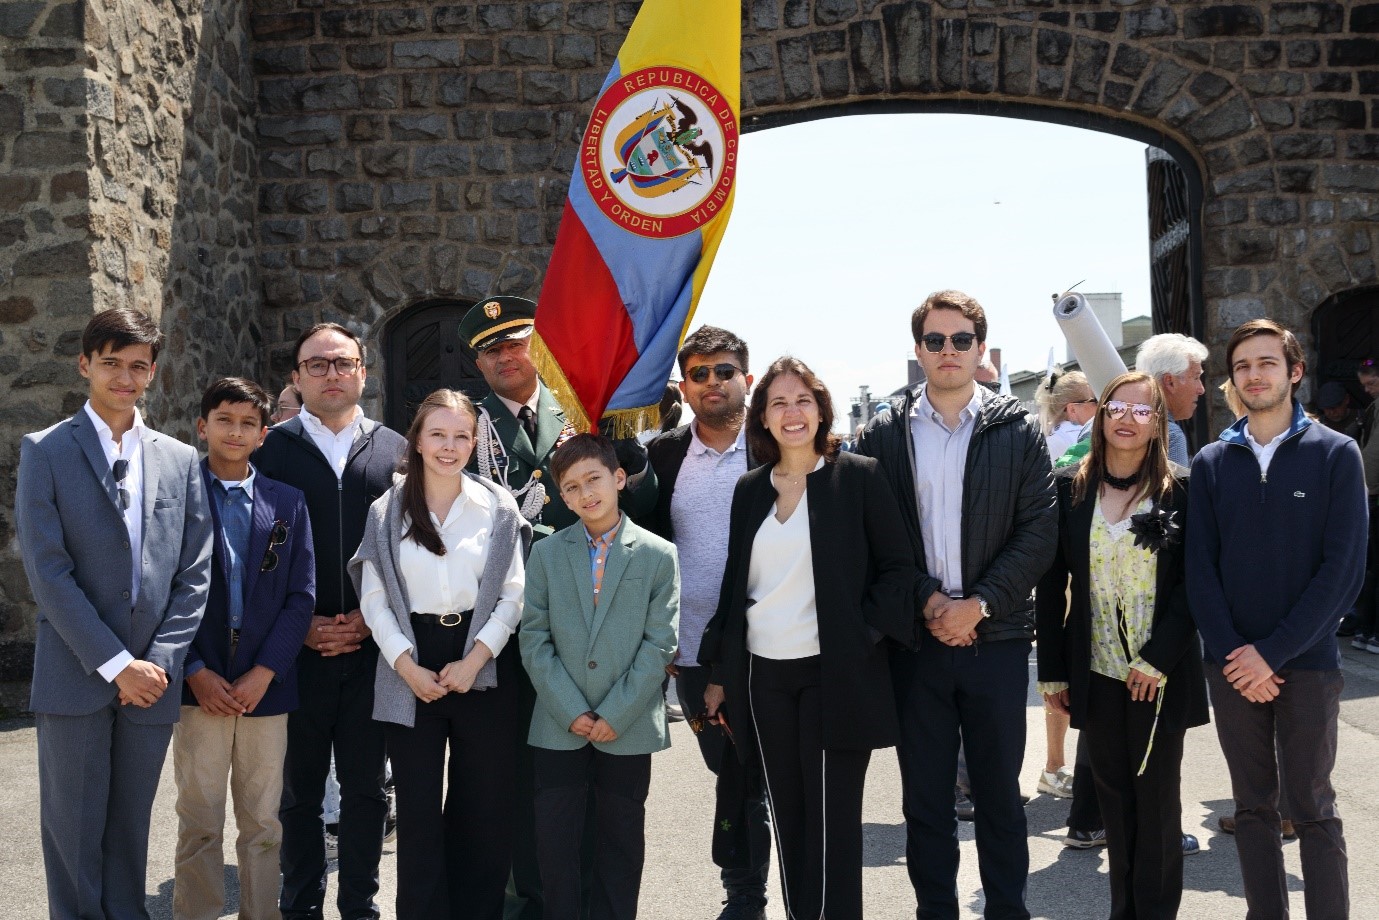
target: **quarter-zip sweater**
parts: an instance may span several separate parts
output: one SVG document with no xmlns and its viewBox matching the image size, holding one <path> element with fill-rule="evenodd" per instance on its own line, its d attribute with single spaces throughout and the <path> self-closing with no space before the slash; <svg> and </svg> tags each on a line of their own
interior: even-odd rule
<svg viewBox="0 0 1379 920">
<path fill-rule="evenodd" d="M 300 489 L 304 493 L 312 529 L 316 570 L 316 615 L 333 616 L 359 608 L 359 598 L 345 567 L 362 540 L 369 506 L 393 485 L 393 475 L 405 451 L 406 439 L 375 421 L 362 419 L 361 432 L 350 450 L 343 475 L 338 478 L 329 461 L 304 430 L 299 418 L 293 418 L 271 428 L 262 446 L 251 457 L 253 465 L 264 475 Z"/>
<path fill-rule="evenodd" d="M 1186 569 L 1190 608 L 1205 645 L 1205 661 L 1221 666 L 1233 650 L 1251 643 L 1272 669 L 1326 670 L 1341 666 L 1334 630 L 1355 600 L 1363 580 L 1368 524 L 1364 475 L 1360 452 L 1354 440 L 1310 421 L 1295 401 L 1293 421 L 1264 473 L 1246 439 L 1244 418 L 1222 433 L 1219 440 L 1203 448 L 1192 464 L 1187 535 Z"/>
</svg>

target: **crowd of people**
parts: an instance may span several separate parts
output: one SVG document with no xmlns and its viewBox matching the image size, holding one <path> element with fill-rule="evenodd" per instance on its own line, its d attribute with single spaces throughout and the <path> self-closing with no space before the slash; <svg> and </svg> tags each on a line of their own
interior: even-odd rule
<svg viewBox="0 0 1379 920">
<path fill-rule="evenodd" d="M 195 429 L 206 455 L 148 426 L 137 406 L 154 375 L 163 336 L 146 314 L 117 308 L 91 318 L 77 359 L 90 399 L 74 416 L 22 440 L 16 526 L 38 612 L 32 699 L 38 738 L 42 846 L 52 918 L 143 918 L 150 814 L 167 748 L 173 748 L 179 822 L 172 905 L 177 920 L 219 917 L 225 908 L 223 830 L 227 805 L 236 815 L 241 918 L 322 918 L 327 898 L 327 778 L 338 778 L 336 907 L 345 920 L 375 919 L 391 780 L 396 803 L 399 920 L 623 920 L 637 915 L 653 754 L 670 746 L 665 691 L 671 679 L 716 790 L 704 850 L 722 870 L 722 920 L 764 918 L 773 849 L 787 917 L 862 918 L 862 795 L 873 750 L 898 748 L 908 871 L 920 920 L 958 917 L 958 788 L 969 798 L 987 918 L 1027 918 L 1028 835 L 1021 789 L 1030 657 L 1035 648 L 1050 750 L 1039 788 L 1071 800 L 1069 846 L 1108 846 L 1111 918 L 1174 918 L 1183 890 L 1181 766 L 1186 730 L 1214 719 L 1236 802 L 1231 818 L 1250 917 L 1287 916 L 1283 813 L 1300 842 L 1308 917 L 1348 916 L 1346 843 L 1332 785 L 1341 684 L 1337 631 L 1377 651 L 1369 510 L 1379 481 L 1372 417 L 1322 387 L 1315 421 L 1296 399 L 1306 366 L 1297 337 L 1269 319 L 1242 324 L 1223 352 L 1239 419 L 1191 459 L 1182 427 L 1202 395 L 1207 348 L 1183 335 L 1150 338 L 1136 365 L 1097 394 L 1079 372 L 1049 376 L 1035 412 L 979 383 L 988 319 L 976 299 L 955 290 L 934 292 L 910 316 L 923 382 L 896 397 L 841 451 L 828 388 L 801 359 L 781 356 L 756 380 L 745 341 L 709 325 L 688 334 L 678 354 L 679 392 L 694 418 L 647 441 L 576 432 L 531 362 L 534 303 L 510 296 L 479 301 L 459 324 L 491 392 L 480 402 L 443 388 L 419 403 L 405 435 L 365 417 L 366 347 L 348 327 L 322 322 L 297 339 L 291 383 L 275 401 L 251 379 L 224 377 L 205 389 Z M 1068 724 L 1081 732 L 1073 771 L 1061 751 Z M 1364 362 L 1358 382 L 1379 394 L 1379 367 Z"/>
</svg>

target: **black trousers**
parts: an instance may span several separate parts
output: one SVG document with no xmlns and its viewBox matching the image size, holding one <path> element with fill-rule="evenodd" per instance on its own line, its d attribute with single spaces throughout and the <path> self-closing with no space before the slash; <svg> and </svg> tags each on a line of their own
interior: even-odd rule
<svg viewBox="0 0 1379 920">
<path fill-rule="evenodd" d="M 951 648 L 926 635 L 917 651 L 894 650 L 891 665 L 901 730 L 899 753 L 907 836 L 907 868 L 916 893 L 918 920 L 954 920 L 959 914 L 957 887 L 959 852 L 954 796 L 959 739 L 965 749 L 975 815 L 976 842 L 987 920 L 1029 920 L 1024 898 L 1028 869 L 1027 826 L 1019 784 L 1026 734 L 1025 708 L 1030 641 L 1015 639 Z"/>
<path fill-rule="evenodd" d="M 1185 732 L 1160 729 L 1153 736 L 1153 748 L 1143 774 L 1137 775 L 1154 727 L 1156 703 L 1133 700 L 1124 683 L 1093 672 L 1088 693 L 1085 736 L 1107 837 L 1112 920 L 1171 920 L 1177 916 L 1183 889 L 1183 865 L 1180 781 Z"/>
<path fill-rule="evenodd" d="M 1073 793 L 1069 809 L 1068 826 L 1070 830 L 1091 832 L 1102 830 L 1104 826 L 1098 801 L 1088 745 L 1087 732 L 1079 732 L 1079 737 L 1076 748 Z"/>
<path fill-rule="evenodd" d="M 779 859 L 786 916 L 792 920 L 814 920 L 825 915 L 831 920 L 862 920 L 862 800 L 870 751 L 825 750 L 823 743 L 822 689 L 819 656 L 790 660 L 775 660 L 752 656 L 749 667 L 748 691 L 750 708 L 764 770 Z"/>
<path fill-rule="evenodd" d="M 398 920 L 501 920 L 512 851 L 516 755 L 515 745 L 517 696 L 515 672 L 520 670 L 515 642 L 510 642 L 498 659 L 498 687 L 450 694 L 430 703 L 418 702 L 414 727 L 388 724 L 386 730 L 394 777 L 398 814 L 396 910 Z M 413 617 L 419 663 L 435 672 L 463 656 L 466 627 L 445 627 Z"/>
<path fill-rule="evenodd" d="M 536 788 L 535 805 L 538 856 L 544 900 L 543 920 L 580 920 L 585 856 L 584 838 L 591 792 L 593 800 L 592 815 L 596 826 L 591 893 L 588 915 L 592 920 L 632 920 L 636 917 L 645 853 L 645 804 L 650 785 L 651 755 L 614 755 L 587 744 L 576 750 L 533 749 Z"/>
<path fill-rule="evenodd" d="M 730 900 L 747 904 L 764 905 L 767 899 L 766 892 L 770 858 L 770 824 L 764 784 L 754 780 L 748 794 L 747 835 L 754 865 L 750 868 L 720 870 L 723 887 Z M 708 683 L 709 669 L 702 667 L 680 667 L 676 681 L 676 693 L 687 717 L 693 717 L 704 709 L 704 693 Z M 707 729 L 695 736 L 706 765 L 716 773 L 729 743 L 721 730 Z"/>
<path fill-rule="evenodd" d="M 1279 696 L 1269 703 L 1249 703 L 1228 682 L 1217 665 L 1206 666 L 1218 737 L 1229 768 L 1236 809 L 1236 842 L 1248 909 L 1247 920 L 1275 920 L 1288 917 L 1288 878 L 1283 862 L 1279 807 L 1281 793 L 1299 838 L 1307 920 L 1344 920 L 1349 914 L 1347 849 L 1331 776 L 1336 757 L 1339 702 L 1344 681 L 1341 670 L 1282 669 Z M 1282 760 L 1275 761 L 1275 746 Z"/>
<path fill-rule="evenodd" d="M 337 906 L 342 920 L 374 920 L 380 916 L 375 900 L 379 885 L 379 866 L 387 805 L 384 787 L 386 744 L 383 726 L 372 718 L 377 647 L 370 640 L 358 651 L 328 658 L 306 648 L 298 655 L 299 708 L 289 715 L 287 751 L 284 768 L 284 788 L 280 817 L 283 829 L 281 856 L 283 879 L 281 906 L 285 920 L 320 920 L 327 888 L 322 803 L 333 748 L 341 791 Z"/>
</svg>

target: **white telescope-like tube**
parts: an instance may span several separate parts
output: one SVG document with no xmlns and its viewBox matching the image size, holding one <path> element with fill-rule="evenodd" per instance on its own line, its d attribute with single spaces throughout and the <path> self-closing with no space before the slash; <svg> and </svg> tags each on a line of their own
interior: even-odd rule
<svg viewBox="0 0 1379 920">
<path fill-rule="evenodd" d="M 1100 396 L 1107 384 L 1116 377 L 1126 372 L 1127 368 L 1083 295 L 1076 293 L 1066 293 L 1056 301 L 1053 310 L 1055 318 L 1094 393 Z"/>
</svg>

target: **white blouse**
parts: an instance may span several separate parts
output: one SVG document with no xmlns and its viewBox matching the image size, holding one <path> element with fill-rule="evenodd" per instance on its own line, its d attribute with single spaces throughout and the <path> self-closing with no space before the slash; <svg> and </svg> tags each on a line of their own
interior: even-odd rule
<svg viewBox="0 0 1379 920">
<path fill-rule="evenodd" d="M 1055 463 L 1063 454 L 1079 440 L 1082 426 L 1069 420 L 1065 420 L 1058 425 L 1046 437 L 1046 442 L 1051 461 Z"/>
<path fill-rule="evenodd" d="M 807 490 L 788 520 L 782 523 L 777 519 L 775 505 L 755 534 L 750 557 L 747 590 L 747 648 L 752 655 L 777 660 L 799 659 L 820 654 L 815 588 L 809 527 Z"/>
<path fill-rule="evenodd" d="M 452 505 L 443 523 L 433 514 L 429 515 L 447 551 L 443 557 L 435 555 L 410 539 L 404 540 L 399 551 L 400 572 L 413 611 L 391 611 L 382 580 L 371 561 L 364 564 L 361 604 L 362 613 L 385 660 L 393 667 L 399 656 L 414 647 L 399 628 L 400 617 L 409 617 L 411 612 L 442 613 L 472 610 L 478 593 L 479 581 L 487 558 L 496 499 L 483 488 L 465 488 Z M 524 583 L 524 563 L 520 549 L 513 548 L 512 559 L 492 615 L 475 637 L 497 657 L 521 623 Z"/>
</svg>

